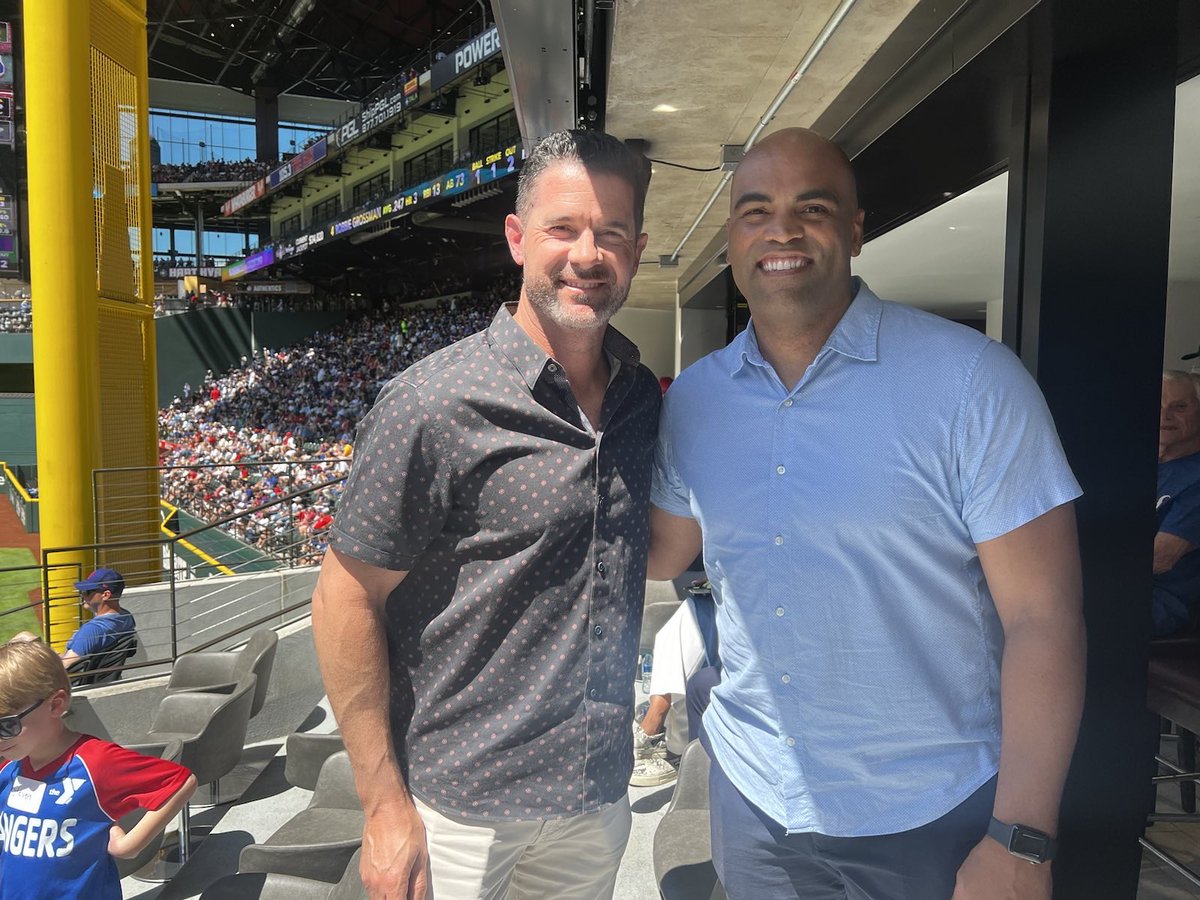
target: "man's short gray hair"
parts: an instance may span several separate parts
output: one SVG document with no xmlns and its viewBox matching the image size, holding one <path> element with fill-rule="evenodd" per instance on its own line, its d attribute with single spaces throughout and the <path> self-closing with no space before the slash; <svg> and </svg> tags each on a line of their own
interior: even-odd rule
<svg viewBox="0 0 1200 900">
<path fill-rule="evenodd" d="M 1197 400 L 1200 401 L 1200 373 L 1193 373 L 1180 370 L 1165 370 L 1163 373 L 1163 380 L 1172 382 L 1185 381 L 1192 385 Z"/>
<path fill-rule="evenodd" d="M 524 221 L 532 201 L 532 196 L 538 179 L 551 166 L 558 163 L 575 163 L 583 166 L 588 172 L 612 175 L 624 180 L 633 189 L 635 224 L 636 231 L 641 234 L 646 196 L 651 173 L 649 161 L 616 138 L 604 132 L 581 130 L 563 130 L 549 134 L 538 142 L 524 162 L 518 181 L 516 205 L 517 215 Z"/>
</svg>

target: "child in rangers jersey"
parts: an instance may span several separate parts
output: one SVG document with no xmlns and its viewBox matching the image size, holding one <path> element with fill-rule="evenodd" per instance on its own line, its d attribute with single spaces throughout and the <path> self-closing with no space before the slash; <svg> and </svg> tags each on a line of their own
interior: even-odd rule
<svg viewBox="0 0 1200 900">
<path fill-rule="evenodd" d="M 0 900 L 28 900 L 81 898 L 88 900 L 121 900 L 121 889 L 114 859 L 135 856 L 180 811 L 196 787 L 195 777 L 181 765 L 129 751 L 109 742 L 67 730 L 62 719 L 70 704 L 70 687 L 60 657 L 45 643 L 33 641 L 0 645 L 0 758 L 7 760 L 0 771 Z M 126 834 L 116 823 L 118 818 L 140 807 L 150 812 Z"/>
</svg>

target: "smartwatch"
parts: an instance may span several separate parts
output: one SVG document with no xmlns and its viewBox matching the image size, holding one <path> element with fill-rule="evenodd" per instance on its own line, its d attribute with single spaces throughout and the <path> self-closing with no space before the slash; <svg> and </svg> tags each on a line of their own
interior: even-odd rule
<svg viewBox="0 0 1200 900">
<path fill-rule="evenodd" d="M 987 835 L 1001 844 L 1012 854 L 1033 864 L 1042 864 L 1053 859 L 1057 849 L 1057 841 L 1040 830 L 1019 824 L 1007 824 L 992 817 L 988 826 Z"/>
</svg>

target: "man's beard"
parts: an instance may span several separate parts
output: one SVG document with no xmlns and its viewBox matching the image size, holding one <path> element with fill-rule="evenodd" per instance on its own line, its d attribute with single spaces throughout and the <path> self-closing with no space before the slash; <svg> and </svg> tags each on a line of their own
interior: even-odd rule
<svg viewBox="0 0 1200 900">
<path fill-rule="evenodd" d="M 565 307 L 560 301 L 554 281 L 545 276 L 527 277 L 524 281 L 524 291 L 532 306 L 560 328 L 574 330 L 587 330 L 605 326 L 611 318 L 626 302 L 629 287 L 615 284 L 610 281 L 605 292 L 597 298 L 588 302 L 578 304 L 591 310 L 590 316 L 582 310 Z M 592 274 L 576 273 L 571 276 L 580 280 L 589 280 L 600 272 Z"/>
</svg>

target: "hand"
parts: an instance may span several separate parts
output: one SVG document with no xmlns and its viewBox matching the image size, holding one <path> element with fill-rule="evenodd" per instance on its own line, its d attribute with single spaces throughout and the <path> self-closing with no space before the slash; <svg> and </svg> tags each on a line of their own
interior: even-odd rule
<svg viewBox="0 0 1200 900">
<path fill-rule="evenodd" d="M 414 805 L 406 803 L 385 807 L 367 817 L 363 837 L 360 872 L 370 900 L 424 900 L 429 882 L 429 863 L 424 825 Z"/>
<path fill-rule="evenodd" d="M 1011 854 L 1000 843 L 989 837 L 985 837 L 973 849 L 958 871 L 952 900 L 1050 900 L 1052 891 L 1050 863 L 1032 864 Z"/>
<path fill-rule="evenodd" d="M 108 845 L 108 852 L 113 858 L 126 859 L 133 858 L 142 848 L 135 845 L 123 829 L 118 824 L 113 824 L 110 828 L 110 837 Z"/>
</svg>

